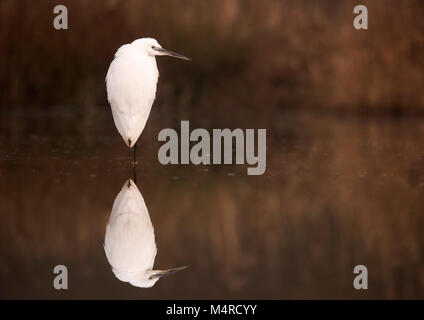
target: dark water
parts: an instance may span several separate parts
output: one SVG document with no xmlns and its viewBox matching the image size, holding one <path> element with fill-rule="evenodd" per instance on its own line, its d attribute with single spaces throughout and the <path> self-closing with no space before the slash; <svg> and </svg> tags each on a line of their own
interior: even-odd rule
<svg viewBox="0 0 424 320">
<path fill-rule="evenodd" d="M 401 119 L 287 113 L 275 120 L 268 129 L 267 170 L 263 176 L 246 176 L 246 166 L 161 166 L 156 158 L 159 145 L 157 134 L 164 126 L 159 116 L 153 114 L 140 140 L 138 157 L 137 184 L 146 202 L 155 231 L 158 251 L 154 267 L 161 268 L 189 265 L 189 269 L 161 280 L 151 289 L 136 288 L 115 278 L 103 250 L 105 227 L 114 200 L 126 179 L 132 177 L 131 153 L 116 132 L 109 111 L 99 106 L 83 116 L 69 107 L 60 107 L 48 112 L 36 110 L 0 113 L 0 298 L 181 298 L 423 298 L 424 291 L 424 119 L 405 118 Z M 369 274 L 369 290 L 356 292 L 353 287 L 353 267 L 359 264 L 367 265 Z M 53 287 L 53 267 L 60 264 L 67 265 L 69 273 L 69 290 L 56 291 Z"/>
</svg>

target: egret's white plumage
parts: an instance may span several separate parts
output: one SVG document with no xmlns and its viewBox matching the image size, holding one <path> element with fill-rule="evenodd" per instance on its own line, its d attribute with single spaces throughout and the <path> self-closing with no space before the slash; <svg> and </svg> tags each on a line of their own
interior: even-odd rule
<svg viewBox="0 0 424 320">
<path fill-rule="evenodd" d="M 118 279 L 138 287 L 150 287 L 154 285 L 159 278 L 165 275 L 184 269 L 184 267 L 165 270 L 152 270 L 157 251 L 154 230 L 148 211 L 143 198 L 135 183 L 129 179 L 124 185 L 114 201 L 109 221 L 107 225 L 104 243 L 104 249 L 108 260 L 112 267 L 113 272 Z"/>
<path fill-rule="evenodd" d="M 155 97 L 157 84 L 159 73 L 157 68 L 155 55 L 166 55 L 188 60 L 188 58 L 168 50 L 162 48 L 156 40 L 152 38 L 142 38 L 120 47 L 116 53 L 114 59 L 110 65 L 106 78 L 107 95 L 112 111 L 115 124 L 119 132 L 128 146 L 131 147 L 135 144 L 144 128 L 150 113 Z"/>
</svg>

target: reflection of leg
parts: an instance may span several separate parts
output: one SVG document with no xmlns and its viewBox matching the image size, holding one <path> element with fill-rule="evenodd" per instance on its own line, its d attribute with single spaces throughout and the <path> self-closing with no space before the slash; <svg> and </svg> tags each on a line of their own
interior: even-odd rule
<svg viewBox="0 0 424 320">
<path fill-rule="evenodd" d="M 137 143 L 134 144 L 133 157 L 133 167 L 134 183 L 136 183 L 136 164 L 137 166 L 136 157 L 136 149 Z"/>
<path fill-rule="evenodd" d="M 133 169 L 133 180 L 135 184 L 137 183 L 136 178 L 136 167 L 134 164 Z"/>
</svg>

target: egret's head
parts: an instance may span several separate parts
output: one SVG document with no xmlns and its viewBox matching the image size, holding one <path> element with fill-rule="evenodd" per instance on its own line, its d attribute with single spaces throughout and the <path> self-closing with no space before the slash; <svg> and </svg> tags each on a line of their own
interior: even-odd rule
<svg viewBox="0 0 424 320">
<path fill-rule="evenodd" d="M 182 55 L 163 48 L 161 46 L 155 39 L 151 38 L 142 38 L 136 40 L 132 42 L 133 45 L 137 47 L 137 48 L 142 54 L 154 57 L 155 56 L 165 56 L 165 55 L 185 60 L 190 60 L 189 58 Z"/>
<path fill-rule="evenodd" d="M 160 278 L 183 270 L 187 268 L 187 266 L 181 266 L 183 267 L 179 267 L 166 270 L 150 270 L 146 271 L 141 280 L 139 283 L 132 283 L 135 285 L 140 287 L 149 288 L 153 286 Z"/>
</svg>

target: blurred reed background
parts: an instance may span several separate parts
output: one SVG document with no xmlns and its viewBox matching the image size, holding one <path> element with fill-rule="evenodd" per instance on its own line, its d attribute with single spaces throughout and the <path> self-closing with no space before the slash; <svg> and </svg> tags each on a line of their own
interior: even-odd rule
<svg viewBox="0 0 424 320">
<path fill-rule="evenodd" d="M 159 39 L 163 46 L 185 53 L 193 59 L 192 63 L 183 65 L 160 58 L 162 76 L 158 96 L 161 103 L 172 101 L 178 108 L 189 108 L 195 117 L 211 107 L 227 110 L 235 105 L 242 105 L 247 109 L 255 109 L 255 115 L 271 118 L 275 108 L 327 108 L 387 112 L 421 112 L 424 106 L 423 78 L 424 42 L 423 2 L 418 0 L 395 1 L 391 0 L 363 1 L 369 9 L 369 31 L 357 31 L 352 26 L 354 1 L 307 0 L 291 1 L 220 0 L 204 1 L 150 1 L 128 0 L 61 1 L 69 10 L 69 31 L 55 31 L 52 26 L 54 1 L 41 1 L 36 5 L 31 1 L 1 1 L 0 38 L 2 48 L 0 55 L 0 74 L 1 103 L 5 105 L 27 106 L 29 102 L 47 107 L 59 104 L 71 104 L 84 109 L 93 105 L 106 104 L 104 80 L 107 68 L 117 48 L 137 38 L 149 35 Z"/>
<path fill-rule="evenodd" d="M 369 30 L 353 30 L 353 8 L 359 1 L 302 0 L 122 1 L 47 1 L 1 0 L 0 11 L 0 298 L 405 298 L 422 298 L 424 293 L 424 125 L 424 67 L 424 1 L 414 0 L 384 0 L 362 1 L 369 9 Z M 154 36 L 163 46 L 193 58 L 190 63 L 158 58 L 160 76 L 156 101 L 141 140 L 138 181 L 156 230 L 158 246 L 157 267 L 190 264 L 188 271 L 162 280 L 151 290 L 139 290 L 116 280 L 102 250 L 104 230 L 113 201 L 126 179 L 131 176 L 130 153 L 117 135 L 107 103 L 104 78 L 117 47 L 144 36 Z M 157 133 L 165 127 L 179 128 L 179 120 L 190 120 L 190 128 L 267 128 L 267 170 L 264 176 L 246 177 L 244 166 L 161 166 L 157 160 Z M 70 290 L 61 293 L 52 289 L 53 266 L 62 263 L 70 268 Z M 358 263 L 369 267 L 370 288 L 366 293 L 352 290 L 353 268 Z M 68 6 L 70 30 L 58 31 L 53 29 L 53 7 L 59 3 Z"/>
</svg>

